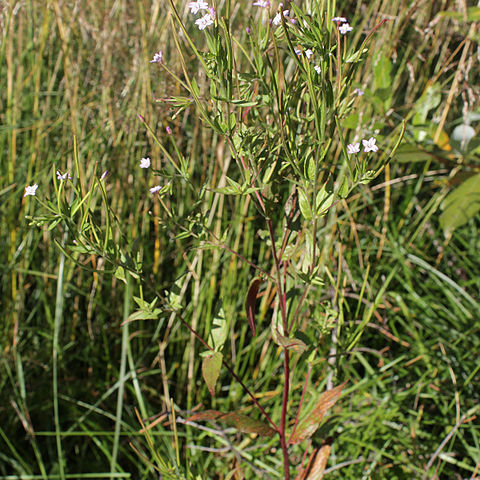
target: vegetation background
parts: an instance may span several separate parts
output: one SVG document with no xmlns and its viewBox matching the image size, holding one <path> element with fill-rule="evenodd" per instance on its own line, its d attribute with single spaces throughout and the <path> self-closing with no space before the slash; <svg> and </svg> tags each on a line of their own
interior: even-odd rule
<svg viewBox="0 0 480 480">
<path fill-rule="evenodd" d="M 171 107 L 160 99 L 183 92 L 150 59 L 160 48 L 169 67 L 178 71 L 167 2 L 160 0 L 106 0 L 99 2 L 64 0 L 0 1 L 0 306 L 0 479 L 113 478 L 156 478 L 149 461 L 176 465 L 178 478 L 282 478 L 281 458 L 275 439 L 263 440 L 214 425 L 184 423 L 194 408 L 252 411 L 250 401 L 224 371 L 216 397 L 212 399 L 201 377 L 198 344 L 173 316 L 131 324 L 126 343 L 121 323 L 133 310 L 132 291 L 110 272 L 102 257 L 78 256 L 75 262 L 59 254 L 60 233 L 30 226 L 26 216 L 35 214 L 36 203 L 23 195 L 25 185 L 39 183 L 38 196 L 52 196 L 52 170 L 74 171 L 74 135 L 85 178 L 108 169 L 107 190 L 111 208 L 123 226 L 122 234 L 137 245 L 155 291 L 169 290 L 180 277 L 184 319 L 207 336 L 219 298 L 223 299 L 230 322 L 229 357 L 238 375 L 274 413 L 281 403 L 281 373 L 277 368 L 278 350 L 268 339 L 269 290 L 262 293 L 258 319 L 262 342 L 252 340 L 242 304 L 251 278 L 250 268 L 225 251 L 196 250 L 180 237 L 179 225 L 166 222 L 164 213 L 148 192 L 152 180 L 139 167 L 140 158 L 149 156 L 158 167 L 164 155 L 137 117 L 142 114 L 170 152 L 176 147 L 189 159 L 194 183 L 212 177 L 214 187 L 229 164 L 227 147 L 216 134 L 204 129 L 192 107 L 173 118 Z M 354 28 L 348 39 L 354 47 L 382 19 L 390 20 L 372 38 L 368 56 L 354 81 L 366 92 L 346 127 L 358 132 L 368 128 L 382 133 L 407 120 L 404 143 L 382 175 L 336 210 L 336 221 L 324 230 L 332 240 L 326 252 L 332 279 L 317 302 L 331 302 L 355 326 L 370 313 L 358 346 L 340 362 L 327 361 L 330 343 L 325 343 L 325 363 L 315 371 L 320 391 L 332 367 L 336 384 L 348 380 L 342 396 L 313 440 L 319 444 L 330 436 L 332 450 L 325 478 L 354 479 L 463 479 L 480 477 L 479 384 L 479 221 L 475 216 L 480 190 L 478 178 L 479 152 L 473 138 L 468 149 L 453 133 L 456 126 L 470 124 L 478 133 L 479 105 L 479 6 L 464 0 L 338 0 L 335 13 L 346 16 Z M 232 244 L 243 256 L 262 262 L 269 249 L 252 250 L 258 243 L 255 209 L 242 198 L 208 197 L 211 229 L 219 234 L 229 224 Z M 249 0 L 232 4 L 231 21 L 238 26 L 239 42 L 246 42 L 245 26 L 256 17 Z M 173 399 L 181 448 L 177 459 L 169 398 Z M 173 195 L 180 212 L 189 208 L 188 189 Z M 135 409 L 146 424 L 155 423 L 146 438 Z M 456 189 L 458 197 L 449 211 L 448 194 Z M 201 43 L 203 38 L 191 21 L 191 35 Z M 186 2 L 176 2 L 179 12 L 187 17 Z M 301 395 L 301 378 L 294 383 L 294 395 Z M 339 139 L 334 139 L 336 156 L 340 155 Z M 299 464 L 303 452 L 292 453 Z"/>
</svg>

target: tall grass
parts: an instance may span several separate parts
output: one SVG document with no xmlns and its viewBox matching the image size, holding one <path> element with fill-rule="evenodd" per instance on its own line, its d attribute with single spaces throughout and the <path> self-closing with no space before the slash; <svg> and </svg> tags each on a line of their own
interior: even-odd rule
<svg viewBox="0 0 480 480">
<path fill-rule="evenodd" d="M 122 323 L 135 309 L 131 291 L 139 285 L 122 282 L 107 258 L 71 252 L 65 257 L 60 248 L 71 232 L 60 225 L 50 231 L 30 226 L 26 216 L 35 215 L 38 204 L 23 196 L 24 186 L 37 182 L 43 198 L 55 199 L 51 170 L 78 171 L 78 190 L 85 193 L 104 170 L 109 170 L 103 197 L 99 186 L 90 204 L 94 222 L 106 228 L 105 204 L 114 214 L 122 230 L 112 229 L 112 244 L 136 249 L 151 285 L 143 292 L 146 302 L 156 293 L 174 292 L 184 320 L 207 339 L 221 297 L 230 329 L 225 353 L 238 376 L 278 420 L 282 407 L 282 375 L 269 327 L 275 291 L 271 286 L 260 292 L 256 337 L 252 338 L 244 310 L 244 298 L 253 274 L 249 266 L 227 250 L 193 249 L 194 242 L 181 236 L 195 197 L 185 183 L 178 182 L 164 208 L 147 194 L 152 179 L 137 167 L 141 157 L 149 156 L 157 169 L 165 166 L 165 152 L 175 157 L 176 149 L 186 158 L 191 181 L 198 188 L 209 178 L 213 188 L 226 186 L 226 175 L 235 176 L 233 163 L 222 136 L 205 129 L 192 105 L 179 112 L 161 100 L 186 93 L 149 59 L 160 47 L 176 75 L 182 75 L 174 43 L 168 5 L 161 1 L 69 2 L 60 0 L 17 2 L 10 0 L 1 7 L 0 214 L 1 281 L 0 478 L 159 478 L 152 465 L 172 478 L 282 478 L 282 459 L 276 439 L 260 440 L 221 425 L 186 421 L 199 408 L 253 413 L 251 401 L 227 373 L 222 371 L 216 397 L 211 397 L 202 379 L 195 335 L 182 327 L 175 312 L 156 321 Z M 385 153 L 390 150 L 402 119 L 408 122 L 404 145 L 381 176 L 329 212 L 329 220 L 320 226 L 325 282 L 303 319 L 323 319 L 324 335 L 319 342 L 322 361 L 312 367 L 311 380 L 319 391 L 348 379 L 340 399 L 311 441 L 316 447 L 327 441 L 332 449 L 324 478 L 475 478 L 479 472 L 480 452 L 477 421 L 479 393 L 477 352 L 479 347 L 478 219 L 473 219 L 446 239 L 439 224 L 440 205 L 450 189 L 462 160 L 451 151 L 447 136 L 467 111 L 478 112 L 475 59 L 478 37 L 465 38 L 469 24 L 440 13 L 455 9 L 451 2 L 377 1 L 365 2 L 337 1 L 335 13 L 347 16 L 355 28 L 348 40 L 358 49 L 367 32 L 386 17 L 389 21 L 372 36 L 368 54 L 353 82 L 365 91 L 352 115 L 343 122 L 352 139 L 368 131 L 384 137 Z M 259 242 L 263 225 L 249 197 L 205 192 L 206 225 L 217 239 L 229 227 L 224 243 L 240 255 L 260 265 L 273 264 L 267 241 Z M 246 2 L 231 2 L 231 24 L 243 28 L 259 14 Z M 174 2 L 192 37 L 201 46 L 204 37 L 194 27 L 182 2 Z M 307 370 L 292 379 L 292 405 L 298 405 Z M 138 119 L 140 113 L 164 145 L 164 152 Z M 339 163 L 343 152 L 338 137 L 333 139 L 331 154 Z M 297 448 L 291 455 L 293 465 L 300 464 L 303 451 Z M 208 91 L 208 78 L 198 75 L 199 89 Z M 247 45 L 247 33 L 238 33 L 238 45 Z M 194 55 L 185 59 L 196 75 Z M 178 221 L 173 223 L 165 210 L 175 211 Z"/>
</svg>

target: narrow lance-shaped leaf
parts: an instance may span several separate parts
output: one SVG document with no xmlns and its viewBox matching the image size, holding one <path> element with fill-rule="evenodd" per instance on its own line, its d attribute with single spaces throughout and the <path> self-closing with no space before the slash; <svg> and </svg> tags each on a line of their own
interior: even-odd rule
<svg viewBox="0 0 480 480">
<path fill-rule="evenodd" d="M 342 390 L 346 383 L 345 382 L 340 385 L 323 393 L 320 398 L 315 404 L 313 410 L 301 420 L 297 427 L 291 436 L 289 442 L 291 444 L 296 444 L 312 436 L 318 428 L 326 411 L 334 405 L 340 396 Z"/>
<path fill-rule="evenodd" d="M 228 425 L 236 428 L 243 433 L 254 433 L 261 436 L 271 437 L 275 435 L 275 430 L 260 420 L 253 419 L 246 415 L 232 412 L 230 413 L 225 413 L 214 410 L 205 410 L 207 411 L 197 413 L 187 419 L 190 421 L 213 420 L 225 423 Z"/>
<path fill-rule="evenodd" d="M 311 456 L 308 464 L 306 468 L 301 471 L 297 476 L 295 480 L 320 480 L 323 478 L 325 469 L 331 450 L 330 445 L 323 445 L 323 446 L 314 450 Z"/>
<path fill-rule="evenodd" d="M 253 335 L 254 336 L 256 335 L 255 318 L 255 308 L 256 300 L 259 288 L 262 282 L 261 278 L 255 277 L 251 282 L 249 286 L 245 302 L 246 313 L 248 322 Z"/>
<path fill-rule="evenodd" d="M 203 358 L 202 365 L 202 374 L 211 395 L 215 397 L 215 389 L 216 385 L 219 375 L 222 364 L 223 355 L 219 352 L 214 352 L 208 355 Z"/>
</svg>

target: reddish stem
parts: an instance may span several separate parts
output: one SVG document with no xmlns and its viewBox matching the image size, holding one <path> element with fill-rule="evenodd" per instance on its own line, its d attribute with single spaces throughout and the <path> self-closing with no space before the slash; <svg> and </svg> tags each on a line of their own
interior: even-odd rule
<svg viewBox="0 0 480 480">
<path fill-rule="evenodd" d="M 284 463 L 284 470 L 285 480 L 290 480 L 289 462 L 288 449 L 288 445 L 286 439 L 286 418 L 288 403 L 290 377 L 289 366 L 289 351 L 285 347 L 284 352 L 284 375 L 285 379 L 284 384 L 284 388 L 282 402 L 282 409 L 281 416 L 280 433 L 279 431 Z"/>
</svg>

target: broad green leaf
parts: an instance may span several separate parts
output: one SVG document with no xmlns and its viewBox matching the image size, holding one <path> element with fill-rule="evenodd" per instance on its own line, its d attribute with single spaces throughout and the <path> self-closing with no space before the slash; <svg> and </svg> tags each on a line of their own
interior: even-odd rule
<svg viewBox="0 0 480 480">
<path fill-rule="evenodd" d="M 315 179 L 315 160 L 314 158 L 310 156 L 306 162 L 306 176 L 310 181 L 314 181 Z"/>
<path fill-rule="evenodd" d="M 430 160 L 433 156 L 428 152 L 420 149 L 416 146 L 411 144 L 404 144 L 400 145 L 395 154 L 395 160 L 400 163 L 407 163 L 424 162 Z"/>
<path fill-rule="evenodd" d="M 219 375 L 222 364 L 223 355 L 219 352 L 213 352 L 204 357 L 202 363 L 202 374 L 211 395 L 215 397 L 215 389 L 216 385 Z"/>
<path fill-rule="evenodd" d="M 304 190 L 300 188 L 298 190 L 298 197 L 300 210 L 304 219 L 308 221 L 312 219 L 312 212 L 308 198 Z"/>
<path fill-rule="evenodd" d="M 359 114 L 357 113 L 353 113 L 345 118 L 342 123 L 343 128 L 348 129 L 356 129 L 359 123 Z"/>
<path fill-rule="evenodd" d="M 339 188 L 338 192 L 338 196 L 341 198 L 345 198 L 348 196 L 349 190 L 349 184 L 347 176 L 344 176 L 342 184 Z"/>
<path fill-rule="evenodd" d="M 465 224 L 480 211 L 480 174 L 476 174 L 468 179 L 464 182 L 447 196 L 442 203 L 443 213 L 439 216 L 439 221 L 445 236 L 449 236 L 455 229 Z"/>
<path fill-rule="evenodd" d="M 332 205 L 334 198 L 333 193 L 327 191 L 325 184 L 318 192 L 316 198 L 316 209 L 317 215 L 321 215 L 325 214 L 327 209 Z"/>
<path fill-rule="evenodd" d="M 420 98 L 416 101 L 415 106 L 415 114 L 412 121 L 414 125 L 424 125 L 426 121 L 429 111 L 435 108 L 440 104 L 441 100 L 441 88 L 439 84 L 435 82 L 435 84 L 428 86 Z"/>
<path fill-rule="evenodd" d="M 271 437 L 275 435 L 275 430 L 262 421 L 253 419 L 249 416 L 238 413 L 224 413 L 214 410 L 205 410 L 207 411 L 197 413 L 187 419 L 190 421 L 213 420 L 223 422 L 238 429 L 240 431 L 244 433 L 254 433 L 263 436 Z"/>
<path fill-rule="evenodd" d="M 115 271 L 114 276 L 125 283 L 127 283 L 126 280 L 125 271 L 123 267 L 122 266 L 118 266 Z"/>
<path fill-rule="evenodd" d="M 220 351 L 222 349 L 227 337 L 228 333 L 228 326 L 223 307 L 220 307 L 214 319 L 213 319 L 211 331 L 208 340 L 208 345 L 216 351 Z"/>
<path fill-rule="evenodd" d="M 291 444 L 296 444 L 312 436 L 318 428 L 327 410 L 331 408 L 336 402 L 340 396 L 342 390 L 346 383 L 346 381 L 340 385 L 332 389 L 325 392 L 320 396 L 319 400 L 314 403 L 312 408 L 307 407 L 307 411 L 304 413 L 303 420 L 300 421 L 296 429 L 291 436 L 289 442 Z"/>
<path fill-rule="evenodd" d="M 384 51 L 380 51 L 380 52 L 377 56 L 374 66 L 374 72 L 375 90 L 382 90 L 389 89 L 391 85 L 391 76 L 392 64 L 390 59 Z"/>
</svg>

